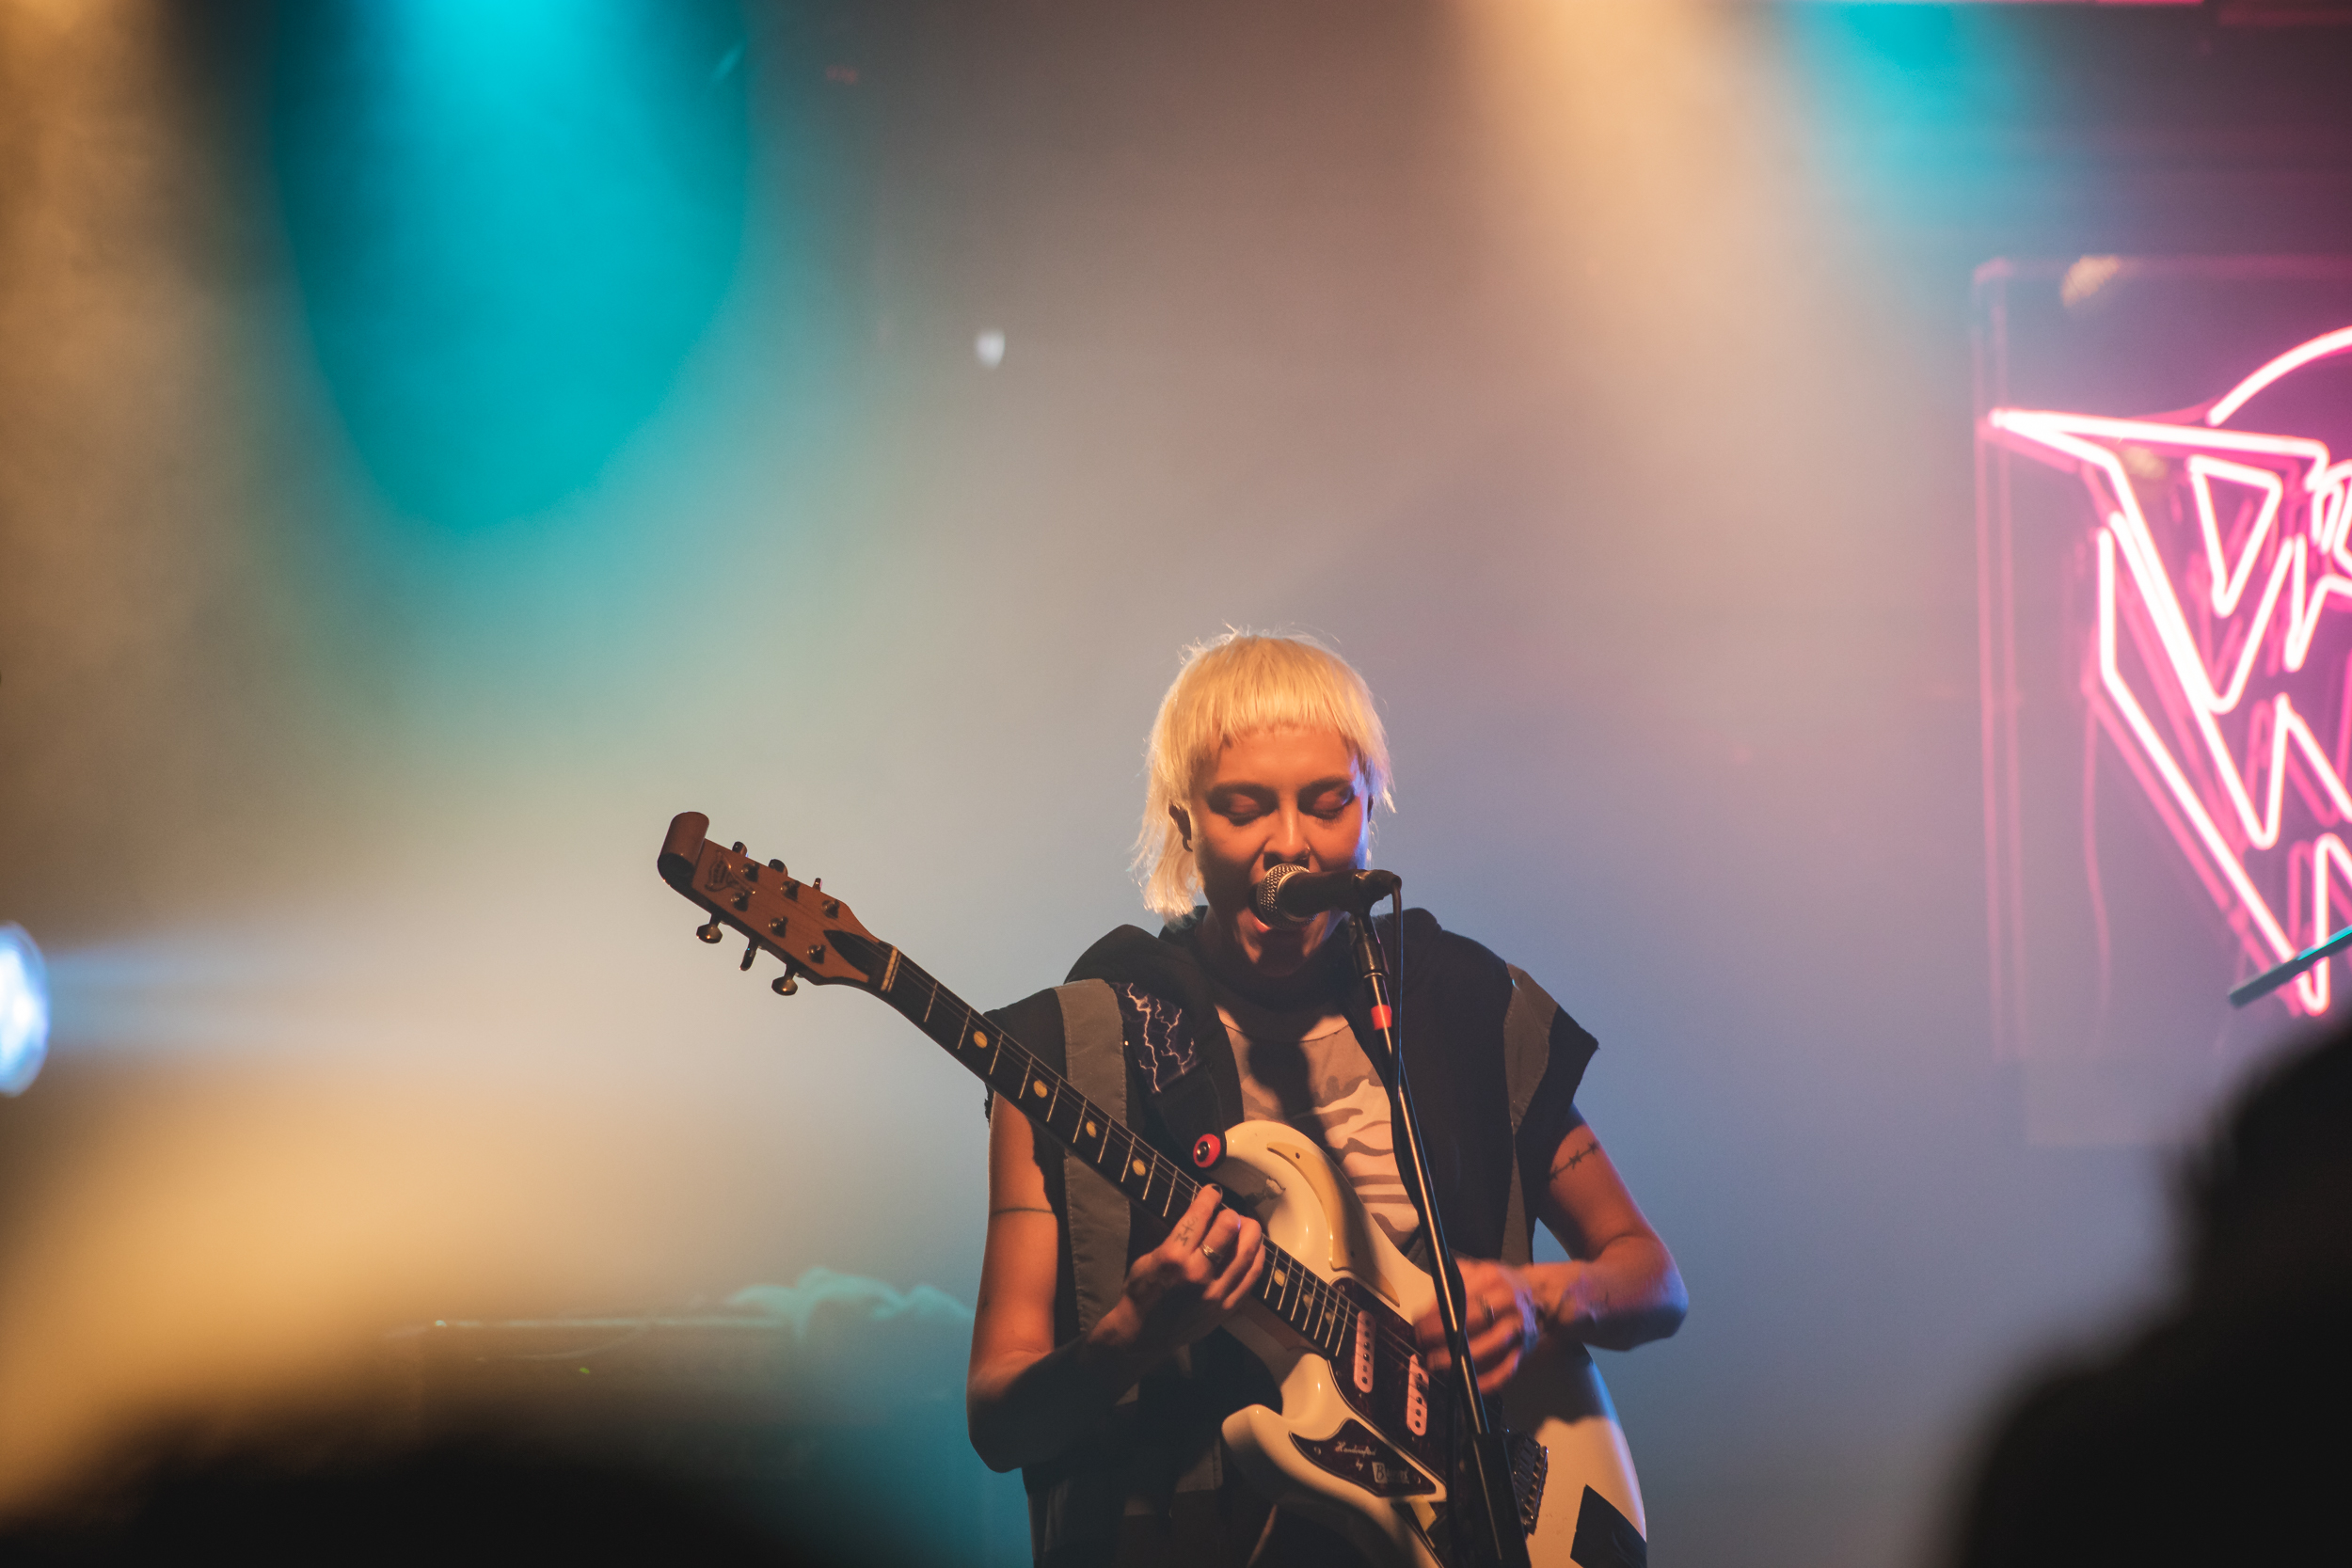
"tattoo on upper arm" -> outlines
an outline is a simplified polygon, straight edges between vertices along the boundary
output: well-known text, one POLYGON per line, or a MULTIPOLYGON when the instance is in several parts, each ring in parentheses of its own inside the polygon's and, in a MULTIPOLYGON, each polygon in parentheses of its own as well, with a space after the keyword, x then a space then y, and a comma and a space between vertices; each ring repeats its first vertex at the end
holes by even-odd
POLYGON ((1597 1139, 1588 1129, 1580 1127, 1564 1143, 1551 1167, 1549 1175, 1556 1177, 1574 1168, 1598 1152, 1600 1148, 1597 1139))
POLYGON ((1011 1213, 1039 1213, 1052 1216, 1056 1212, 1050 1208, 1032 1206, 1010 1205, 995 1208, 989 1211, 989 1217, 993 1219, 1000 1215, 1011 1213))

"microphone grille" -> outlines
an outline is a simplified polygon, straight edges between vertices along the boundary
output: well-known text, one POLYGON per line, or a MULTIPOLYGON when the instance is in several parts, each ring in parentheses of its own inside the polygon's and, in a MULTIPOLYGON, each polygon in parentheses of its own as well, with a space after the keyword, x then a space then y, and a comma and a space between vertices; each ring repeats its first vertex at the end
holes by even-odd
POLYGON ((1279 911, 1279 896, 1280 888, 1291 878, 1301 873, 1304 868, 1293 863, 1280 863, 1271 867, 1255 890, 1252 900, 1253 910, 1262 922, 1269 926, 1281 926, 1294 923, 1291 917, 1285 915, 1279 911))

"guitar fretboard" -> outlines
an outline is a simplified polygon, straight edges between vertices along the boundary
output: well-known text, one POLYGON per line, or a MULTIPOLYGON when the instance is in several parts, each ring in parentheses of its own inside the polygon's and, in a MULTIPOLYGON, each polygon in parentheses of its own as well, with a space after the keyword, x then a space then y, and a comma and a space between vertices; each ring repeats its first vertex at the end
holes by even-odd
MULTIPOLYGON (((1052 1137, 1060 1147, 1120 1188, 1136 1206, 1168 1225, 1195 1200, 1201 1184, 1037 1058, 1031 1052, 903 956, 883 948, 866 968, 881 981, 882 998, 1052 1137)), ((1359 1308, 1335 1288, 1268 1239, 1257 1295, 1263 1304, 1331 1359, 1340 1356, 1359 1308)))

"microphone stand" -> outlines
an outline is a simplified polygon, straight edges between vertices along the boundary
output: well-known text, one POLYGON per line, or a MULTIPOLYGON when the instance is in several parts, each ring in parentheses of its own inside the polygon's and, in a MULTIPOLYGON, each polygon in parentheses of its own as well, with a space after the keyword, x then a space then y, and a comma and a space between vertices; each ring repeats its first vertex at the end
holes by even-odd
MULTIPOLYGON (((1455 1497, 1447 1515, 1458 1539, 1468 1533, 1473 1560, 1507 1568, 1529 1568, 1530 1560, 1503 1434, 1492 1425, 1469 1352, 1463 1280, 1445 1240, 1425 1148, 1400 1050, 1385 955, 1370 923, 1368 898, 1364 910, 1352 912, 1350 922, 1354 949, 1379 1049, 1369 1053, 1388 1083, 1399 1171, 1419 1215, 1437 1270, 1438 1300, 1463 1410, 1470 1424, 1469 1469, 1480 1495, 1475 1507, 1455 1497), (1467 1516, 1478 1525, 1467 1533, 1460 1524, 1467 1516)), ((1403 911, 1401 888, 1392 893, 1401 932, 1403 911)), ((1448 1480, 1451 1493, 1459 1476, 1448 1480)))

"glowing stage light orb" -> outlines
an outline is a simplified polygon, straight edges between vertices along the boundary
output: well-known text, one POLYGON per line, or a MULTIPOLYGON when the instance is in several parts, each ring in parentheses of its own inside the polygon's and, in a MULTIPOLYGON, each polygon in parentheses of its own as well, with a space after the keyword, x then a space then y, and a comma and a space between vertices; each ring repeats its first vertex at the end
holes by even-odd
POLYGON ((0 923, 0 1094, 14 1095, 23 1091, 34 1079, 45 1058, 49 1028, 49 1001, 45 966, 37 946, 21 926, 0 923))

